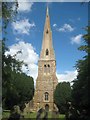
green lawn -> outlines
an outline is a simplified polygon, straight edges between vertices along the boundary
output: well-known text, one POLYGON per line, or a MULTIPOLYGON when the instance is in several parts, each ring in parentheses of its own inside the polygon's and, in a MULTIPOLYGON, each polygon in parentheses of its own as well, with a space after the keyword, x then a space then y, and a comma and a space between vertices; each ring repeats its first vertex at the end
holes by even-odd
POLYGON ((8 118, 10 114, 10 111, 9 110, 5 110, 4 112, 3 110, 2 117, 4 118, 8 118))
MULTIPOLYGON (((24 118, 36 118, 36 113, 34 111, 33 113, 29 113, 24 115, 24 118)), ((2 115, 3 117, 4 118, 8 118, 10 114, 10 111, 4 111, 2 115)), ((65 120, 65 115, 61 114, 58 116, 59 120, 65 120)), ((52 114, 50 112, 48 118, 52 118, 52 114)))

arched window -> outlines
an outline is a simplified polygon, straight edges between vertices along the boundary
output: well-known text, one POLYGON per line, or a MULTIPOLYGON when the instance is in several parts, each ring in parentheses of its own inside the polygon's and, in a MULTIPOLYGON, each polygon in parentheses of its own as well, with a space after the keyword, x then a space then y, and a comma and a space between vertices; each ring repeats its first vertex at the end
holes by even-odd
POLYGON ((45 101, 48 101, 49 97, 48 99, 49 96, 49 93, 47 92, 45 92, 45 101))
POLYGON ((46 32, 48 35, 48 28, 46 32))
POLYGON ((50 65, 48 63, 48 73, 50 73, 50 65))
POLYGON ((47 67, 48 66, 44 65, 44 73, 48 72, 47 71, 47 67))
POLYGON ((48 68, 50 68, 50 65, 48 63, 48 68))
POLYGON ((47 48, 46 51, 46 55, 49 55, 49 52, 47 48))

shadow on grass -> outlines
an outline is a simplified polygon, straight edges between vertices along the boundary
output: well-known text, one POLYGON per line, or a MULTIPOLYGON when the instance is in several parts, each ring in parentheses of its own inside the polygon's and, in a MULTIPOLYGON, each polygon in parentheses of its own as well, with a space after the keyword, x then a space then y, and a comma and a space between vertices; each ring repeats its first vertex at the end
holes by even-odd
MULTIPOLYGON (((67 120, 64 118, 49 118, 46 120, 67 120)), ((36 120, 36 118, 20 118, 20 120, 36 120)), ((3 118, 0 120, 8 120, 8 118, 3 118)), ((42 120, 41 118, 40 120, 42 120)), ((14 119, 13 118, 13 120, 14 120, 14 119)), ((16 120, 16 119, 15 118, 15 120, 16 120)))
MULTIPOLYGON (((20 120, 36 120, 36 113, 34 112, 32 113, 31 113, 24 115, 24 118, 20 118, 20 120)), ((52 118, 52 116, 49 112, 48 120, 66 120, 65 117, 65 115, 61 114, 58 116, 60 118, 52 118)), ((4 117, 0 120, 8 120, 10 113, 9 111, 4 111, 2 115, 4 117)))

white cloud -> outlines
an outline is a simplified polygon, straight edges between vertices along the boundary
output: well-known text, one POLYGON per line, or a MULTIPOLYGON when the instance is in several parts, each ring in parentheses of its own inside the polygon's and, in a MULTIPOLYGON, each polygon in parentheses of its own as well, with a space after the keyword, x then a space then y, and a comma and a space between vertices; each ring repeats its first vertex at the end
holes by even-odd
POLYGON ((28 75, 33 77, 34 79, 34 83, 36 83, 36 79, 38 72, 38 68, 37 63, 39 58, 37 53, 36 53, 34 48, 33 47, 30 43, 26 43, 23 41, 19 41, 18 43, 13 45, 9 47, 10 51, 8 53, 8 51, 4 54, 8 55, 7 54, 13 55, 12 56, 16 54, 15 58, 20 61, 22 61, 26 64, 28 65, 28 71, 26 68, 24 64, 22 67, 22 71, 28 75), (22 52, 17 54, 18 51, 20 51, 22 52))
POLYGON ((52 25, 54 26, 52 27, 54 27, 56 31, 61 32, 72 32, 74 29, 71 25, 66 23, 66 25, 65 23, 62 27, 58 27, 56 23, 52 25))
POLYGON ((58 24, 53 24, 53 27, 56 27, 57 25, 58 24))
MULTIPOLYGON (((28 76, 32 76, 34 79, 34 85, 36 85, 36 80, 38 73, 38 67, 37 63, 39 58, 38 54, 36 53, 34 47, 29 43, 25 43, 24 41, 20 41, 16 44, 11 45, 13 46, 9 46, 9 50, 11 51, 8 51, 4 54, 6 55, 11 54, 9 55, 14 56, 16 54, 15 58, 20 61, 22 61, 28 65, 28 71, 25 66, 24 64, 22 67, 22 71, 28 75, 28 76), (17 51, 21 51, 21 53, 20 53, 17 51)), ((64 72, 66 73, 60 74, 57 73, 58 82, 64 82, 62 81, 70 82, 75 79, 77 75, 77 71, 66 71, 64 72)))
POLYGON ((81 43, 81 39, 83 35, 81 34, 77 35, 76 36, 71 38, 71 44, 75 44, 73 43, 80 44, 81 43))
POLYGON ((69 24, 64 24, 60 29, 59 27, 58 31, 67 32, 67 31, 71 32, 75 29, 69 24))
POLYGON ((23 12, 27 12, 31 11, 33 3, 34 2, 30 2, 30 0, 26 0, 22 1, 23 0, 18 0, 18 11, 23 12))
POLYGON ((21 41, 20 38, 16 38, 17 43, 19 41, 21 41))
MULTIPOLYGON (((77 76, 78 73, 76 69, 75 71, 65 71, 64 74, 59 74, 57 73, 58 82, 65 82, 63 81, 68 82, 72 82, 77 76)), ((72 84, 73 83, 71 83, 71 84, 72 84)))
POLYGON ((27 34, 28 36, 30 29, 31 31, 31 28, 35 27, 35 23, 34 22, 32 23, 29 22, 29 19, 26 19, 18 21, 12 23, 12 24, 14 31, 18 33, 19 34, 27 34))

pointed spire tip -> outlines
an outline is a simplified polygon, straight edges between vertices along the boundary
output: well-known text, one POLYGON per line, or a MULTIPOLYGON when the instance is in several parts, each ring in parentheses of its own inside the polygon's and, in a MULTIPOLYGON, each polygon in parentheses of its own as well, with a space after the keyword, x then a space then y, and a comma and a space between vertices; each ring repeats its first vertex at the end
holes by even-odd
POLYGON ((47 16, 49 14, 48 5, 47 6, 47 16))

